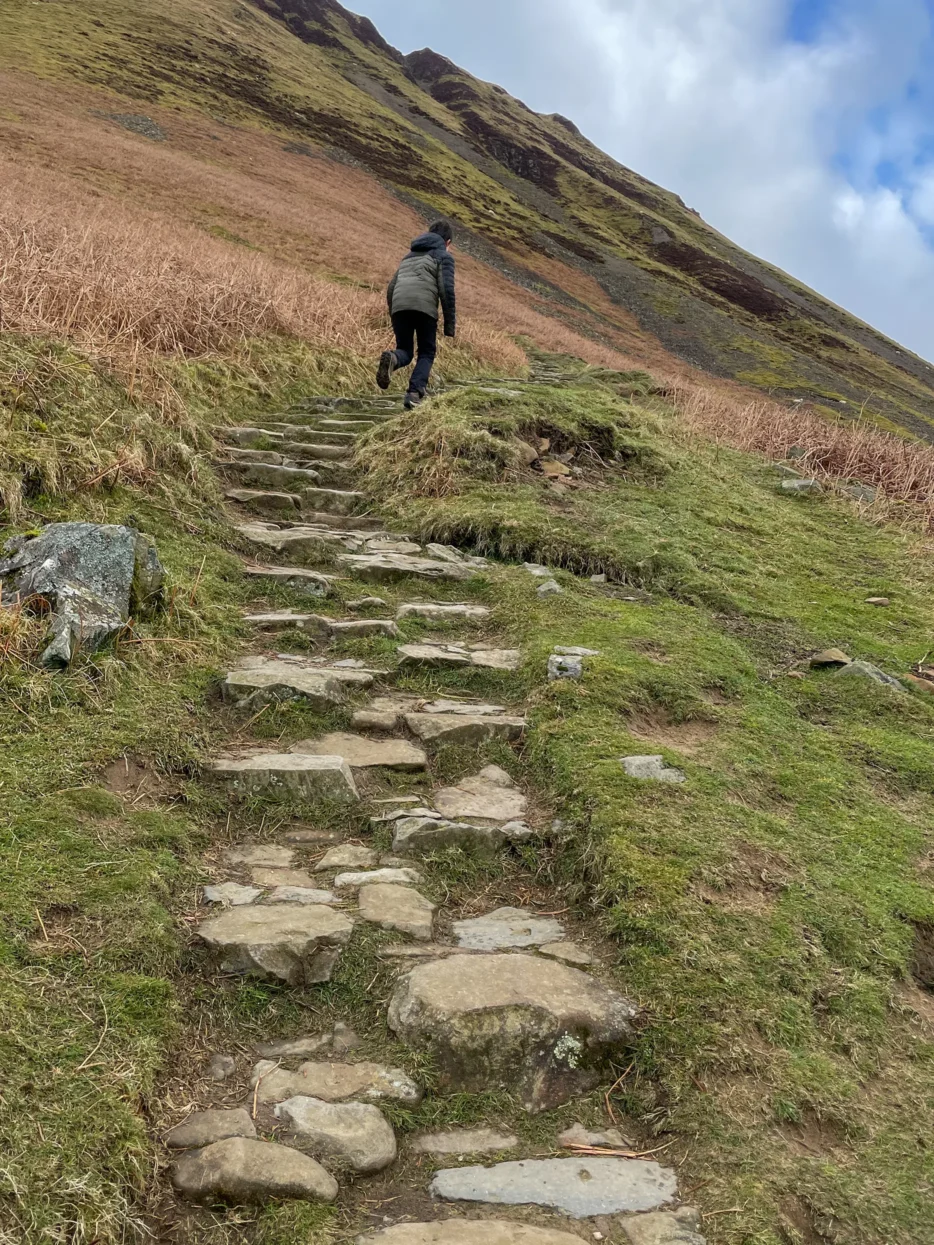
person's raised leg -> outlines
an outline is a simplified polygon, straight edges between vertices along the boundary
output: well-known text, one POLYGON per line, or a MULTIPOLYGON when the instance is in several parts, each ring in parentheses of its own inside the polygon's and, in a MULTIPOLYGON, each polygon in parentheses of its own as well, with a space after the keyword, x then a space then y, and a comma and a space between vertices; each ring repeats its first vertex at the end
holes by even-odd
POLYGON ((418 359, 409 383, 409 396, 415 394, 420 401, 426 393, 437 351, 438 320, 424 313, 417 313, 418 317, 415 328, 418 342, 418 359))
POLYGON ((410 312, 400 312, 393 315, 392 322, 396 340, 396 349, 382 352, 377 373, 377 382, 380 388, 388 389, 392 374, 395 370, 406 367, 412 362, 415 352, 415 338, 416 328, 410 312))

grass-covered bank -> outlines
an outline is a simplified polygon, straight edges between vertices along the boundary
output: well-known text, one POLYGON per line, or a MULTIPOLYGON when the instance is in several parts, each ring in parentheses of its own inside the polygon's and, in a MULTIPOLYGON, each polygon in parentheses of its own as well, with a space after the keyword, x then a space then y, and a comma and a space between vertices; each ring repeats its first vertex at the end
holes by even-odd
POLYGON ((925 868, 931 844, 934 708, 923 695, 794 668, 803 657, 833 644, 901 675, 929 652, 933 576, 913 537, 862 521, 853 506, 831 496, 798 500, 779 494, 779 476, 760 460, 685 439, 670 412, 650 397, 616 399, 606 387, 582 384, 578 390, 532 392, 522 401, 454 394, 371 436, 361 453, 378 491, 393 496, 398 519, 427 535, 471 541, 490 552, 611 574, 608 587, 565 573, 563 597, 540 599, 536 580, 518 568, 499 591, 499 620, 526 651, 538 709, 527 752, 528 776, 569 822, 563 874, 579 882, 582 909, 603 921, 619 940, 619 981, 648 1008, 649 1022, 621 1099, 634 1116, 675 1144, 683 1179, 714 1215, 704 1230, 725 1243, 927 1241, 932 1167, 929 1145, 934 1084, 934 1001, 913 976, 916 932, 934 921, 934 898, 925 868), (581 445, 579 487, 557 494, 514 453, 513 436, 546 437, 560 450, 581 445), (601 649, 582 684, 539 685, 547 654, 555 643, 601 649), (623 776, 619 756, 657 752, 687 772, 680 788, 647 787, 623 776), (865 604, 869 597, 889 597, 885 609, 865 604))

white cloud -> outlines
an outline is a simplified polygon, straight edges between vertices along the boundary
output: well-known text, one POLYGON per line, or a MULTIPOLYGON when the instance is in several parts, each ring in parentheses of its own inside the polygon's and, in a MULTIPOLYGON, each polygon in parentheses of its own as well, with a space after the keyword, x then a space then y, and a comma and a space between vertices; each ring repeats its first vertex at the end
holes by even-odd
POLYGON ((934 225, 934 166, 921 174, 914 166, 931 112, 905 94, 915 76, 931 76, 931 0, 848 0, 814 44, 791 42, 784 36, 791 0, 548 0, 459 0, 429 5, 426 0, 361 0, 360 4, 405 50, 428 43, 480 76, 498 81, 538 110, 565 112, 601 147, 642 174, 679 193, 710 222, 745 248, 775 263, 925 356, 934 359, 934 252, 928 227, 934 225), (875 170, 886 161, 896 173, 881 184, 875 170))

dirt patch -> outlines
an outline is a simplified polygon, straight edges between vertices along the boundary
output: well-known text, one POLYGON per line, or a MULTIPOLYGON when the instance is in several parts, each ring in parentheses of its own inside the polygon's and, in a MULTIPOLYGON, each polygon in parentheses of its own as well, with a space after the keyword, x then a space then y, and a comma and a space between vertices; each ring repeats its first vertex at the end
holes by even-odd
POLYGON ((674 722, 662 710, 644 715, 636 715, 629 719, 627 730, 634 736, 690 756, 702 751, 718 733, 719 724, 711 721, 697 720, 674 722))
POLYGON ((915 944, 911 968, 912 974, 919 985, 928 990, 934 991, 934 924, 927 922, 914 922, 915 944))
POLYGON ((101 774, 102 785, 111 793, 127 800, 132 806, 139 807, 153 806, 165 798, 167 794, 165 781, 155 770, 144 761, 129 755, 124 755, 109 764, 101 774))
POLYGON ((782 1235, 789 1245, 827 1245, 834 1239, 822 1232, 818 1224, 818 1217, 806 1199, 796 1194, 788 1194, 780 1201, 781 1229, 782 1235))
POLYGON ((896 990, 896 997, 901 1004, 915 1014, 930 1035, 934 1035, 934 993, 924 989, 917 985, 908 982, 899 984, 896 990))
POLYGON ((695 882, 692 888, 695 894, 705 902, 717 905, 725 910, 740 913, 764 913, 771 907, 794 876, 794 870, 782 856, 757 845, 740 842, 734 845, 734 855, 720 870, 716 877, 695 882))
POLYGON ((842 1139, 837 1129, 827 1121, 820 1119, 814 1112, 806 1111, 800 1123, 783 1125, 779 1128, 779 1132, 794 1152, 802 1156, 828 1156, 842 1144, 842 1139))

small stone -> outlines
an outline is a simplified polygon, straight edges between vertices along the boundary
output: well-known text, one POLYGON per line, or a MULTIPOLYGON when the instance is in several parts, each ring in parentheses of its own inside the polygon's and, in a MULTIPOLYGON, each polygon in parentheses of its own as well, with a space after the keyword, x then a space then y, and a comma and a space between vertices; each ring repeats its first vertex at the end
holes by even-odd
POLYGON ((430 941, 432 936, 433 918, 436 906, 410 887, 388 884, 378 884, 363 886, 359 894, 359 911, 361 919, 379 926, 384 929, 399 931, 421 941, 430 941))
POLYGON ((278 1067, 275 1062, 264 1060, 254 1066, 251 1084, 260 1103, 271 1104, 295 1097, 307 1096, 330 1102, 354 1100, 380 1101, 384 1100, 415 1104, 421 1101, 423 1091, 402 1071, 371 1062, 351 1064, 336 1062, 305 1062, 294 1073, 278 1067))
POLYGON ((530 466, 539 460, 539 451, 527 442, 517 437, 513 437, 509 443, 514 450, 517 458, 520 463, 525 466, 530 466))
POLYGON ((584 671, 582 658, 573 656, 561 656, 553 653, 548 662, 548 681, 567 680, 579 680, 583 678, 584 671))
POLYGON ((252 880, 257 886, 268 887, 311 887, 315 884, 309 874, 304 870, 297 869, 257 868, 251 871, 252 880))
POLYGON ((414 617, 436 622, 442 622, 454 619, 466 619, 472 621, 482 621, 490 617, 491 611, 485 607, 460 603, 452 604, 438 602, 415 602, 402 604, 399 608, 396 616, 399 621, 409 617, 414 617))
POLYGON ((542 472, 548 479, 555 480, 559 480, 569 475, 570 470, 568 466, 556 460, 542 460, 540 464, 542 472))
POLYGON ((354 925, 344 914, 324 905, 283 904, 265 907, 252 906, 229 909, 219 916, 202 923, 198 930, 199 937, 216 953, 221 970, 283 981, 296 987, 328 981, 340 955, 341 949, 349 940, 354 925))
POLYGON ((820 482, 814 479, 786 479, 781 482, 780 487, 781 491, 787 494, 796 495, 804 495, 819 494, 823 492, 823 488, 820 482))
POLYGON ((266 902, 273 904, 281 904, 292 903, 301 905, 330 904, 336 904, 338 899, 332 892, 311 887, 283 886, 272 890, 267 897, 266 902))
POLYGON ((605 584, 608 582, 608 578, 606 574, 595 574, 590 577, 590 582, 597 584, 605 584))
POLYGON ((512 1221, 482 1219, 472 1220, 453 1219, 426 1223, 404 1223, 356 1238, 356 1245, 580 1245, 581 1237, 553 1228, 543 1228, 512 1221))
POLYGON ((243 886, 236 883, 226 883, 218 885, 204 887, 204 900, 209 903, 220 904, 226 907, 242 906, 252 903, 262 895, 262 890, 255 887, 243 886))
POLYGON ((164 1140, 169 1148, 182 1149, 201 1147, 233 1137, 255 1138, 256 1130, 248 1111, 242 1108, 231 1110, 204 1110, 194 1112, 184 1121, 169 1131, 164 1140))
POLYGON ((861 661, 854 661, 838 670, 836 675, 864 678, 882 684, 903 693, 906 689, 900 681, 869 662, 861 661))
POLYGON ((482 951, 517 949, 557 942, 563 938, 564 931, 560 923, 550 918, 536 918, 528 910, 512 907, 503 907, 481 917, 455 922, 452 928, 459 946, 482 951))
POLYGON ((872 505, 878 498, 880 489, 862 484, 856 483, 843 486, 843 493, 858 503, 872 505))
POLYGON ((464 562, 464 555, 454 547, 449 545, 443 545, 436 543, 430 543, 425 546, 425 553, 433 558, 458 564, 464 562))
POLYGON ((810 659, 811 668, 840 667, 845 666, 851 663, 852 659, 838 648, 830 648, 816 655, 810 659))
POLYGON ((436 809, 443 817, 456 821, 480 821, 507 822, 521 820, 524 816, 528 802, 507 773, 498 767, 490 766, 453 787, 443 789, 436 794, 433 801, 436 809))
POLYGON ((557 581, 553 579, 547 579, 537 589, 537 593, 540 597, 544 597, 563 594, 563 590, 557 581))
POLYGON ((284 1121, 301 1140, 320 1157, 341 1160, 354 1172, 367 1173, 379 1171, 390 1165, 396 1158, 397 1148, 393 1129, 376 1106, 362 1103, 333 1104, 316 1098, 303 1096, 289 1099, 274 1107, 276 1117, 284 1121))
POLYGON ((421 875, 417 870, 408 867, 400 869, 384 868, 368 871, 340 873, 335 879, 334 884, 336 889, 358 890, 371 885, 392 885, 409 886, 418 884, 421 880, 421 875))
POLYGON ((504 1205, 534 1205, 553 1208, 577 1219, 603 1215, 654 1210, 670 1204, 677 1197, 677 1182, 673 1171, 648 1160, 630 1160, 613 1157, 575 1157, 516 1161, 499 1164, 490 1168, 472 1167, 442 1170, 435 1175, 431 1185, 433 1195, 448 1200, 462 1200, 504 1205))
POLYGON ((278 869, 288 869, 294 861, 295 853, 291 849, 273 844, 249 844, 229 849, 224 853, 227 864, 278 869))
POLYGON ((500 1133, 488 1128, 479 1129, 454 1129, 446 1132, 422 1134, 412 1139, 408 1148, 413 1152, 434 1155, 471 1155, 489 1153, 500 1153, 517 1148, 520 1140, 515 1135, 500 1133))
POLYGON ((337 1198, 338 1188, 336 1180, 313 1159, 285 1146, 244 1138, 230 1138, 185 1155, 173 1165, 171 1182, 180 1194, 192 1201, 209 1203, 220 1199, 236 1203, 263 1202, 275 1198, 331 1202, 337 1198))
POLYGON ((871 597, 866 599, 866 604, 878 607, 886 607, 890 605, 890 599, 885 597, 871 597))
POLYGON ((398 739, 376 740, 361 736, 343 733, 334 733, 315 740, 304 740, 292 746, 289 752, 326 757, 342 757, 351 768, 385 768, 409 771, 424 770, 427 766, 427 757, 424 751, 405 740, 398 739))
POLYGON ((206 1070, 206 1074, 210 1080, 216 1083, 223 1083, 235 1075, 237 1069, 236 1060, 228 1054, 214 1054, 210 1060, 206 1070))
POLYGON ((571 941, 560 941, 539 946, 540 953, 548 957, 571 965, 586 966, 593 964, 594 958, 590 952, 571 941))
POLYGON ((695 1208, 683 1207, 673 1212, 656 1212, 623 1219, 620 1224, 630 1245, 706 1245, 706 1240, 701 1234, 701 1220, 699 1212, 695 1208))
POLYGON ((629 1144, 619 1131, 615 1129, 609 1129, 601 1131, 591 1131, 578 1123, 561 1133, 558 1138, 558 1142, 562 1147, 580 1146, 593 1148, 597 1147, 617 1149, 629 1149, 629 1144))
POLYGON ((349 844, 343 844, 328 851, 325 855, 315 866, 315 872, 321 872, 334 869, 343 870, 366 870, 371 869, 377 864, 377 853, 370 848, 349 844))
POLYGON ((560 656, 573 657, 597 657, 601 656, 601 651, 580 647, 555 646, 554 653, 560 656))
POLYGON ((264 1059, 276 1061, 288 1058, 302 1058, 307 1059, 323 1053, 342 1053, 359 1045, 360 1039, 344 1022, 337 1022, 331 1031, 258 1044, 253 1049, 264 1059))
POLYGON ((381 598, 372 596, 352 601, 346 603, 348 609, 355 610, 364 609, 387 608, 387 602, 381 598))
POLYGON ((635 779, 676 784, 680 784, 686 782, 686 776, 681 770, 666 765, 661 755, 653 756, 637 756, 621 758, 622 765, 627 775, 635 779))

